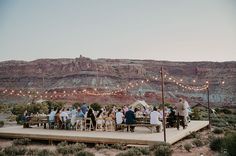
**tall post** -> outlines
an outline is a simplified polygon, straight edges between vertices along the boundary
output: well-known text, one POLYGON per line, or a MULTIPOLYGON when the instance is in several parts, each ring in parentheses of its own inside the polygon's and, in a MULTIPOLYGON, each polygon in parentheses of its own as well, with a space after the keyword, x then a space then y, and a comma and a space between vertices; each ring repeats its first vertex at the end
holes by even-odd
POLYGON ((163 71, 163 67, 161 67, 161 75, 162 85, 161 86, 162 90, 161 88, 162 94, 162 100, 163 114, 163 123, 164 137, 164 142, 166 142, 166 126, 165 111, 165 107, 164 92, 164 82, 163 71))
POLYGON ((209 92, 209 85, 207 88, 207 98, 208 110, 208 114, 209 126, 208 126, 210 130, 211 126, 211 121, 210 108, 210 99, 209 95, 210 97, 209 92))

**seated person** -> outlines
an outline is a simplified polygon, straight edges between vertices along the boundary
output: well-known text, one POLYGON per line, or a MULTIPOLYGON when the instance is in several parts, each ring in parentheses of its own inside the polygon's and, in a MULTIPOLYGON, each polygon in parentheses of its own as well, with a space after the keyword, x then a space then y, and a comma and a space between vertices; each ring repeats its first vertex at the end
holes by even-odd
POLYGON ((68 129, 69 127, 69 125, 70 121, 69 116, 65 108, 64 108, 60 114, 60 119, 62 123, 62 128, 64 128, 68 129))
POLYGON ((76 117, 79 118, 84 118, 85 116, 85 115, 82 110, 78 107, 76 117))
POLYGON ((173 108, 174 107, 170 107, 170 112, 167 119, 168 125, 169 127, 173 127, 177 124, 174 123, 176 123, 176 119, 175 112, 173 108))
POLYGON ((154 125, 158 125, 156 126, 157 132, 160 132, 162 129, 162 123, 159 119, 161 116, 162 115, 158 112, 156 107, 154 107, 152 112, 150 114, 150 124, 154 125))

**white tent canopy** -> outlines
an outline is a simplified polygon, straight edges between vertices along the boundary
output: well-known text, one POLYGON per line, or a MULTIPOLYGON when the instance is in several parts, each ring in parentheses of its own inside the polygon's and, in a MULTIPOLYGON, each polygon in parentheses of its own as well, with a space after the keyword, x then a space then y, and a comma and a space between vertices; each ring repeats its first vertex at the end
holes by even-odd
POLYGON ((145 108, 146 109, 151 107, 143 100, 138 100, 136 101, 129 106, 133 108, 133 109, 136 108, 145 108))

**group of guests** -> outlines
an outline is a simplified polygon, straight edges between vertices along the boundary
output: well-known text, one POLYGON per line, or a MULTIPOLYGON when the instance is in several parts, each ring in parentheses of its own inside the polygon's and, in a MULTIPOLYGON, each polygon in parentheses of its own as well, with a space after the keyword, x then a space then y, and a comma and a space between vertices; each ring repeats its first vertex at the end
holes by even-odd
MULTIPOLYGON (((161 130, 163 126, 162 122, 163 118, 163 111, 161 108, 153 107, 152 109, 148 108, 141 107, 137 108, 129 107, 125 105, 121 108, 114 107, 110 109, 105 107, 100 109, 99 111, 95 111, 85 103, 81 107, 75 108, 76 107, 70 108, 61 108, 63 109, 56 108, 50 112, 49 117, 49 127, 54 129, 55 125, 60 129, 64 129, 75 128, 78 119, 89 118, 91 119, 92 123, 93 130, 95 130, 97 124, 104 125, 107 118, 109 121, 113 121, 116 129, 120 129, 119 125, 124 124, 131 124, 130 129, 131 132, 134 132, 135 126, 134 126, 137 122, 137 118, 145 118, 149 120, 148 123, 153 125, 157 125, 161 130)), ((164 107, 165 116, 169 127, 175 127, 179 130, 180 125, 185 129, 187 125, 188 121, 187 122, 189 111, 189 106, 186 100, 180 98, 178 103, 175 106, 167 108, 168 107, 164 107)))

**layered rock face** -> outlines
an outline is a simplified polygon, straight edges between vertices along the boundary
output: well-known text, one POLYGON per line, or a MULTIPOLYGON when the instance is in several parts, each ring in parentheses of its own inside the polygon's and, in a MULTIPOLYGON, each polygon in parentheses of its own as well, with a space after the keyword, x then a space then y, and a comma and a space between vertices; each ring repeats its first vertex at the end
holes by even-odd
MULTIPOLYGON (((10 61, 0 62, 0 90, 11 89, 38 90, 43 92, 53 90, 67 90, 67 92, 71 90, 78 89, 94 88, 107 92, 122 90, 125 94, 119 97, 112 95, 110 97, 98 96, 95 98, 90 95, 78 95, 77 97, 69 96, 64 100, 76 101, 81 100, 92 102, 111 103, 129 103, 138 98, 143 99, 152 103, 158 103, 160 98, 161 85, 160 72, 161 65, 164 69, 165 79, 165 95, 168 100, 175 99, 180 96, 186 97, 191 103, 198 102, 205 103, 207 99, 206 91, 195 91, 176 85, 176 83, 173 79, 177 80, 187 86, 200 86, 205 85, 207 80, 209 82, 210 96, 211 103, 218 105, 236 105, 236 62, 179 62, 158 61, 150 60, 138 60, 100 59, 94 60, 80 56, 79 58, 71 59, 41 59, 29 62, 23 61, 10 61), (129 83, 133 84, 137 83, 140 84, 129 88, 129 83), (146 81, 141 84, 142 81, 146 81)), ((0 93, 1 98, 1 102, 8 102, 14 98, 0 93)), ((26 98, 19 98, 18 96, 17 101, 26 100, 26 98)))

